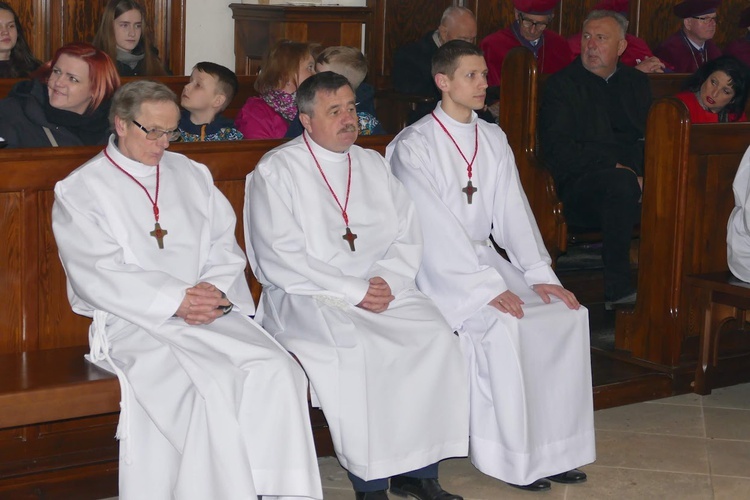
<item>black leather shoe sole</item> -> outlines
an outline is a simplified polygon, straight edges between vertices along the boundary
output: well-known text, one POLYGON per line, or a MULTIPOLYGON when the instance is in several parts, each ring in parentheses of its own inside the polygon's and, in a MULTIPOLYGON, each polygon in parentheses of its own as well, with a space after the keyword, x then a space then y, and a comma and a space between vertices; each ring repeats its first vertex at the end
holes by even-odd
POLYGON ((551 489, 551 483, 546 479, 539 479, 527 485, 518 485, 510 483, 505 483, 512 487, 526 491, 537 492, 547 491, 551 489))
POLYGON ((549 480, 563 484, 576 484, 586 482, 587 478, 585 473, 577 469, 572 469, 572 470, 559 474, 547 477, 549 480))
POLYGON ((436 479, 420 479, 403 476, 395 476, 391 478, 389 491, 395 495, 405 497, 409 496, 421 500, 464 500, 461 496, 452 494, 443 490, 436 479))

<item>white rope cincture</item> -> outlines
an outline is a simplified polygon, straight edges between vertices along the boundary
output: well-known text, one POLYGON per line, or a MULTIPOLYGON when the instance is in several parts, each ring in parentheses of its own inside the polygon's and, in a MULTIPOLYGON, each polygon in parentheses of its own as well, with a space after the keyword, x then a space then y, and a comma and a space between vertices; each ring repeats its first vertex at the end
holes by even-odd
POLYGON ((130 428, 129 416, 126 403, 130 397, 130 386, 124 374, 115 364, 110 356, 110 347, 106 332, 106 322, 108 314, 104 311, 94 310, 93 321, 89 329, 90 358, 92 362, 105 361, 111 366, 119 381, 121 390, 120 412, 120 416, 115 436, 124 446, 123 459, 129 466, 132 462, 130 455, 131 438, 129 440, 130 428))

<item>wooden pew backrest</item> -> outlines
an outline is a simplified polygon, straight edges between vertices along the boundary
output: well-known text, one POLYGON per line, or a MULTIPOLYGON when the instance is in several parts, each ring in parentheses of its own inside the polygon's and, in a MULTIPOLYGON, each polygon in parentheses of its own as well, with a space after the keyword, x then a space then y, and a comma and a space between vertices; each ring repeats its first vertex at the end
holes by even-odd
MULTIPOLYGON (((57 254, 57 249, 51 229, 51 209, 54 198, 53 189, 56 182, 99 152, 101 147, 56 148, 3 150, 0 154, 0 237, 0 275, 3 285, 0 289, 0 299, 6 304, 4 314, 0 315, 0 353, 86 345, 89 319, 73 314, 67 301, 65 276, 57 254)), ((238 216, 237 239, 243 247, 242 216, 245 178, 265 153, 283 141, 282 140, 172 144, 171 150, 185 154, 196 161, 206 164, 213 174, 216 184, 229 199, 238 216)), ((382 154, 393 136, 360 137, 358 144, 375 149, 382 154)), ((248 271, 256 301, 261 289, 248 271)))
MULTIPOLYGON (((4 300, 4 309, 0 319, 0 498, 101 498, 117 495, 117 443, 114 439, 118 416, 119 384, 114 376, 85 362, 83 357, 88 345, 87 333, 90 319, 73 314, 67 301, 65 277, 51 230, 51 212, 54 184, 99 152, 101 147, 0 150, 0 267, 0 299, 4 300)), ((274 140, 174 144, 171 148, 209 166, 218 188, 227 196, 237 216, 237 240, 244 247, 242 220, 245 178, 265 153, 284 141, 274 140)), ((319 410, 311 411, 311 423, 318 453, 327 456, 333 454, 325 420, 319 410)), ((383 153, 392 136, 361 137, 357 144, 383 153)), ((256 301, 261 289, 247 267, 247 271, 256 301)))
POLYGON ((676 366, 687 360, 695 360, 696 356, 699 314, 695 300, 686 293, 685 277, 689 275, 723 271, 727 270, 726 251, 726 228, 729 215, 734 205, 732 183, 742 157, 750 144, 750 123, 716 124, 691 124, 687 107, 676 98, 665 98, 655 102, 649 114, 647 129, 645 155, 646 174, 644 183, 638 279, 638 300, 633 313, 621 313, 617 320, 616 347, 633 353, 636 357, 667 366, 676 366))

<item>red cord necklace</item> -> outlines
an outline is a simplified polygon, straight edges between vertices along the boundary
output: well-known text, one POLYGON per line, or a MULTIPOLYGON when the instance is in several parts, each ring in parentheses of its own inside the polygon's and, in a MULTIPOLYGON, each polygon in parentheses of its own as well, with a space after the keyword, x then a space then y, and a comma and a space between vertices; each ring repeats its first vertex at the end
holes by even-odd
POLYGON ((156 187, 155 196, 153 199, 145 186, 132 175, 116 163, 104 148, 103 152, 107 159, 117 168, 125 174, 143 189, 152 205, 155 222, 154 230, 148 233, 156 239, 159 249, 164 249, 163 237, 169 233, 166 229, 162 229, 159 223, 159 212, 158 203, 160 180, 160 171, 159 164, 156 165, 156 187))
POLYGON ((354 239, 357 239, 357 235, 350 230, 347 210, 350 194, 352 170, 351 165, 351 158, 349 153, 347 153, 348 165, 348 176, 345 202, 343 206, 341 204, 338 198, 321 167, 311 147, 305 134, 303 133, 304 141, 322 177, 334 199, 340 209, 346 227, 345 234, 341 237, 348 242, 351 251, 355 251, 354 239))
POLYGON ((475 150, 471 161, 468 160, 451 134, 441 121, 437 117, 434 112, 430 113, 433 117, 452 141, 459 153, 467 165, 467 169, 468 181, 466 187, 460 190, 467 195, 467 203, 472 205, 473 194, 478 191, 478 188, 473 187, 472 180, 472 168, 478 152, 478 124, 475 123, 475 150))

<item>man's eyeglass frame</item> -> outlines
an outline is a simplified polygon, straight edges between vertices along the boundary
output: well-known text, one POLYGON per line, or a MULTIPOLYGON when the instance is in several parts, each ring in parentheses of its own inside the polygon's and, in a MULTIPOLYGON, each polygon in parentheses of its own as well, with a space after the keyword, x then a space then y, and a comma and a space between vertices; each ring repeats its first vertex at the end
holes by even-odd
POLYGON ((706 16, 691 16, 691 18, 697 20, 703 24, 709 24, 712 22, 717 24, 719 22, 717 16, 712 17, 706 16))
POLYGON ((167 135, 170 143, 180 138, 180 133, 179 129, 171 130, 167 130, 153 129, 149 130, 135 120, 132 120, 133 125, 134 124, 146 133, 146 139, 154 141, 159 140, 162 136, 167 135))
POLYGON ((523 13, 519 12, 518 16, 521 24, 528 29, 536 29, 543 30, 547 28, 551 21, 551 19, 545 22, 536 22, 531 20, 524 17, 523 13))

